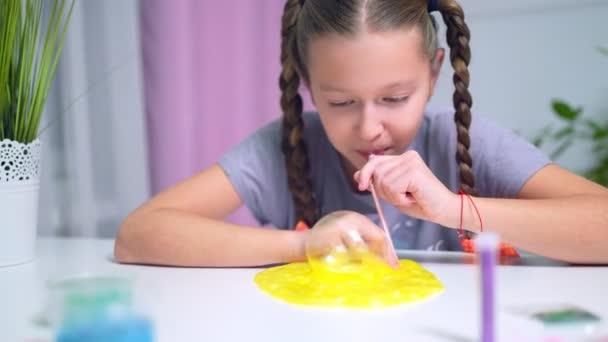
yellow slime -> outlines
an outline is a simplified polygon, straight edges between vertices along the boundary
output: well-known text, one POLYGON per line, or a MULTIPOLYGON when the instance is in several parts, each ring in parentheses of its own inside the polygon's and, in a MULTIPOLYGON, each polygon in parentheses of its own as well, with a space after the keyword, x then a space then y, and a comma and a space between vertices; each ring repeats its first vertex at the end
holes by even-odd
POLYGON ((345 255, 335 254, 331 256, 330 263, 326 259, 312 259, 308 262, 294 263, 267 269, 257 274, 254 281, 260 288, 271 296, 289 303, 303 305, 330 307, 371 308, 378 308, 419 301, 441 292, 444 288, 440 281, 430 272, 414 261, 408 260, 399 260, 400 269, 392 269, 370 252, 365 252, 358 261, 347 260, 345 255))

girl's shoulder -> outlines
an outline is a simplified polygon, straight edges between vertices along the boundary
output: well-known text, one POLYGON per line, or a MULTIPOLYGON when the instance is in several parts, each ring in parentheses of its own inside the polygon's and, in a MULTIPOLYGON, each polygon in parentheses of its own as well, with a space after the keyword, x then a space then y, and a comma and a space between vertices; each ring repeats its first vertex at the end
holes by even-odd
MULTIPOLYGON (((529 178, 541 168, 548 164, 550 160, 545 153, 537 148, 523 136, 518 134, 513 130, 499 125, 492 119, 479 114, 473 113, 471 120, 469 131, 470 154, 477 187, 481 195, 493 197, 514 197, 529 178)), ((435 162, 435 169, 448 169, 450 174, 445 177, 457 183, 455 176, 459 168, 455 158, 458 142, 456 125, 453 111, 428 111, 425 115, 422 130, 426 136, 420 139, 425 141, 427 157, 435 162)))
MULTIPOLYGON (((524 137, 519 135, 512 129, 499 125, 496 120, 475 112, 471 116, 471 120, 469 130, 469 135, 471 143, 471 148, 478 148, 491 147, 484 144, 490 143, 501 144, 513 142, 524 144, 529 144, 524 137)), ((425 139, 438 143, 453 145, 457 143, 457 127, 455 118, 455 114, 453 110, 427 110, 424 115, 421 132, 427 135, 425 139)))
MULTIPOLYGON (((284 121, 282 117, 279 117, 259 127, 251 134, 250 138, 260 139, 270 146, 276 147, 280 145, 282 138, 284 121)), ((325 133, 318 113, 310 111, 302 113, 302 120, 304 124, 304 132, 303 137, 307 142, 316 140, 321 137, 325 137, 325 133)))

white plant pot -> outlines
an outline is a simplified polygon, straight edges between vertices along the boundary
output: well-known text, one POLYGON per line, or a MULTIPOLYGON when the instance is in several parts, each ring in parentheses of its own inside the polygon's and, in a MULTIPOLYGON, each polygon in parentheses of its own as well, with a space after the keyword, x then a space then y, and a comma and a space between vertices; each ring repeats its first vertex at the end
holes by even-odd
POLYGON ((34 260, 36 239, 40 182, 39 172, 40 168, 40 155, 41 145, 38 139, 29 144, 24 144, 5 139, 0 142, 0 267, 24 263, 34 260))

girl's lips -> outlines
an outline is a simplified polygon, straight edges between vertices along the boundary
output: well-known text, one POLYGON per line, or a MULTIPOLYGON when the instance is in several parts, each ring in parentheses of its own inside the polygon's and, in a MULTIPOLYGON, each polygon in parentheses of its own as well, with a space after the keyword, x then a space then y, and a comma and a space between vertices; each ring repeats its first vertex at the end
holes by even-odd
POLYGON ((368 159, 370 155, 382 155, 386 154, 389 149, 390 148, 384 148, 386 149, 376 150, 356 150, 357 153, 363 157, 367 159, 368 159))

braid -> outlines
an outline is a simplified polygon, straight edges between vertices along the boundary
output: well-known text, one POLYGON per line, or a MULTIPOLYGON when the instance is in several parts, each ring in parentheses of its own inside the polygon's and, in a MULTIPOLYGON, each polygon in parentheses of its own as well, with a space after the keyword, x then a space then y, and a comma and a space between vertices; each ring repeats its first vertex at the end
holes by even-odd
POLYGON ((281 91, 280 103, 283 114, 282 137, 282 149, 285 159, 289 189, 290 189, 296 210, 296 222, 302 220, 312 227, 318 219, 316 202, 313 194, 309 163, 306 144, 303 139, 304 125, 302 118, 303 103, 299 93, 300 77, 297 71, 295 53, 297 53, 295 37, 295 26, 301 7, 299 0, 287 0, 282 18, 281 39, 281 61, 282 69, 279 80, 279 84, 281 91))
MULTIPOLYGON (((457 144, 456 159, 459 164, 459 171, 461 187, 462 191, 470 195, 476 195, 474 175, 472 169, 472 159, 469 152, 470 144, 469 128, 471 123, 471 116, 472 98, 468 88, 470 78, 468 68, 471 56, 469 44, 470 38, 470 31, 464 20, 464 14, 462 9, 455 1, 449 0, 442 0, 439 5, 442 16, 447 28, 447 42, 450 48, 450 58, 452 66, 454 70, 453 80, 455 88, 453 96, 453 102, 455 110, 454 119, 457 131, 457 144)), ((466 235, 470 237, 470 233, 466 231, 466 235)))

